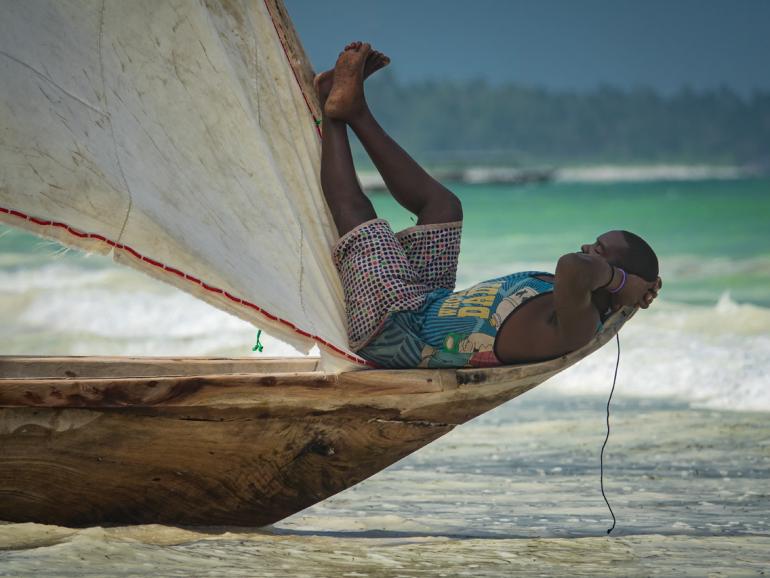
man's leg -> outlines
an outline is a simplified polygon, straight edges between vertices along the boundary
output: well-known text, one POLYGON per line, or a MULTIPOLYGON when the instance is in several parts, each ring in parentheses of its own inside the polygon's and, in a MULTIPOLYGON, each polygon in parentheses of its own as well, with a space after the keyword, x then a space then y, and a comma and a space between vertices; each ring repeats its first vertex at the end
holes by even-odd
MULTIPOLYGON (((383 178, 387 187, 399 203, 418 217, 418 224, 444 223, 462 220, 463 215, 460 201, 454 194, 433 178, 418 164, 386 133, 373 116, 365 101, 361 76, 355 67, 345 65, 335 67, 334 85, 325 108, 325 117, 347 122, 358 137, 383 178)), ((348 46, 358 45, 358 49, 365 49, 369 46, 354 43, 348 46)))
POLYGON ((461 221, 463 217, 461 202, 453 193, 432 177, 393 140, 378 123, 366 104, 360 114, 349 121, 350 125, 361 142, 383 178, 386 185, 396 200, 407 209, 418 216, 418 224, 428 224, 461 221))
MULTIPOLYGON (((323 191, 340 236, 364 222, 376 218, 376 214, 370 201, 360 188, 355 171, 349 144, 346 122, 330 118, 324 113, 322 123, 323 131, 321 169, 321 182, 323 191)), ((363 58, 363 79, 389 64, 389 59, 381 53, 376 51, 370 53, 368 49, 363 49, 362 42, 355 42, 346 46, 343 52, 353 51, 361 54, 349 55, 345 58, 359 64, 363 58)), ((317 75, 315 85, 323 110, 333 84, 334 71, 330 70, 317 75)))
POLYGON ((340 237, 362 223, 378 217, 370 201, 362 191, 357 180, 349 144, 345 121, 330 119, 324 114, 321 165, 321 185, 340 237))

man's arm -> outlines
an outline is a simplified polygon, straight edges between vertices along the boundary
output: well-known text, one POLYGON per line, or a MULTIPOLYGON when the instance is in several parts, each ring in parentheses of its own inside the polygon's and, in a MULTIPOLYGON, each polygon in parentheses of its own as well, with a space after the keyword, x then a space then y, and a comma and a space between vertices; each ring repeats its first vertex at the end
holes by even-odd
POLYGON ((592 292, 601 287, 612 285, 616 276, 615 269, 606 260, 592 255, 577 253, 570 253, 561 257, 558 262, 555 275, 554 300, 559 338, 565 349, 573 350, 586 343, 595 332, 598 315, 592 303, 592 292))
POLYGON ((660 278, 653 282, 649 282, 636 275, 622 272, 602 258, 594 255, 579 253, 570 253, 560 257, 556 270, 554 293, 554 301, 556 313, 557 329, 561 343, 566 349, 575 349, 586 343, 595 332, 598 313, 592 304, 592 293, 598 289, 604 288, 613 293, 620 289, 613 297, 612 302, 613 309, 623 306, 636 306, 647 308, 655 298, 662 284, 660 278))

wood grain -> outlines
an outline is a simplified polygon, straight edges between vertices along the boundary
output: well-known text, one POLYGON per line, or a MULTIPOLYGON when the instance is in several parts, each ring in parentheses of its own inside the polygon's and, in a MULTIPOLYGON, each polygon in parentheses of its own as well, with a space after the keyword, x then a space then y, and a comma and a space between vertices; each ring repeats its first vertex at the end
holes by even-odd
POLYGON ((83 376, 91 378, 149 377, 249 373, 278 373, 315 371, 319 364, 318 358, 308 357, 303 358, 269 357, 218 358, 202 357, 78 357, 0 356, 0 379, 19 378, 54 378, 71 379, 83 376))
POLYGON ((393 421, 387 413, 352 408, 330 415, 293 419, 262 417, 243 410, 226 411, 208 418, 181 413, 149 414, 135 411, 47 410, 48 421, 29 408, 0 410, 0 420, 24 423, 7 436, 0 438, 3 466, 0 470, 0 516, 7 521, 30 521, 77 526, 111 523, 155 523, 202 525, 223 524, 258 526, 271 523, 353 485, 450 430, 451 426, 393 421), (58 411, 88 414, 80 417, 83 426, 57 428, 58 411))
POLYGON ((107 358, 0 358, 0 520, 80 526, 111 523, 218 524, 257 526, 272 523, 355 484, 450 431, 454 427, 521 394, 600 347, 614 335, 631 313, 627 311, 616 314, 592 342, 565 357, 537 364, 478 370, 364 370, 338 374, 315 371, 315 360, 260 360, 107 358), (224 367, 250 373, 217 373, 224 367), (309 371, 274 371, 304 367, 309 371), (155 368, 164 375, 144 375, 155 368))

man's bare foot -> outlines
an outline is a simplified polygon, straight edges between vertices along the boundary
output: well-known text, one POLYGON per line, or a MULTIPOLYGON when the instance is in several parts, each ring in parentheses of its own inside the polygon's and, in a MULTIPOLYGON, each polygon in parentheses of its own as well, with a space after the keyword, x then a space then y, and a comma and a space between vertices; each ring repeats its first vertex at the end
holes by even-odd
MULTIPOLYGON (((314 80, 314 86, 319 97, 322 108, 325 104, 333 85, 334 75, 334 69, 330 69, 317 75, 314 80)), ((369 54, 364 65, 363 78, 366 79, 372 74, 388 65, 391 59, 380 51, 372 50, 369 54)), ((360 45, 360 42, 355 42, 346 46, 344 50, 348 50, 356 45, 360 45)))
POLYGON ((365 108, 365 102, 363 88, 363 78, 364 66, 371 51, 371 46, 367 43, 356 42, 351 44, 340 54, 335 65, 332 88, 324 105, 324 112, 329 118, 348 121, 365 108))

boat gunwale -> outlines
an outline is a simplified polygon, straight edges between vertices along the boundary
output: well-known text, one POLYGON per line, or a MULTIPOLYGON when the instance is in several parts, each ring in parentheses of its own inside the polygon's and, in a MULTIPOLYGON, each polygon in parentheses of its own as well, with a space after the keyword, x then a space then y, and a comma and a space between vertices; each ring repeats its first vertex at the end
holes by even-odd
MULTIPOLYGON (((81 408, 114 407, 122 408, 176 405, 249 405, 317 399, 331 394, 346 401, 424 394, 445 394, 454 390, 474 391, 495 395, 502 389, 520 387, 522 383, 539 383, 590 354, 611 339, 622 324, 636 312, 633 308, 626 308, 615 313, 606 322, 603 329, 585 346, 557 358, 536 363, 485 368, 457 369, 371 369, 340 372, 331 372, 314 369, 309 371, 215 372, 182 375, 39 377, 2 377, 3 370, 14 363, 8 359, 16 359, 33 367, 36 359, 42 364, 67 363, 68 357, 51 358, 30 356, 10 358, 0 356, 0 408, 17 407, 81 408)), ((247 365, 281 364, 286 358, 255 359, 251 358, 235 358, 228 361, 238 363, 245 359, 247 365)), ((109 366, 122 358, 70 358, 95 365, 109 366)), ((127 365, 144 363, 155 358, 131 358, 127 365)), ((186 363, 185 358, 160 358, 182 364, 186 363)), ((287 365, 306 358, 288 358, 287 365)), ((195 363, 208 358, 193 358, 190 363, 195 363)))
POLYGON ((300 373, 318 371, 322 358, 315 356, 299 357, 225 357, 185 356, 50 356, 20 355, 6 356, 0 355, 0 384, 9 379, 52 380, 158 377, 178 377, 195 375, 250 374, 300 373), (236 367, 240 370, 226 370, 227 367, 236 367), (81 374, 76 374, 73 369, 81 370, 81 374), (285 367, 283 371, 277 370, 278 367, 285 367), (190 369, 198 370, 191 374, 190 369))

